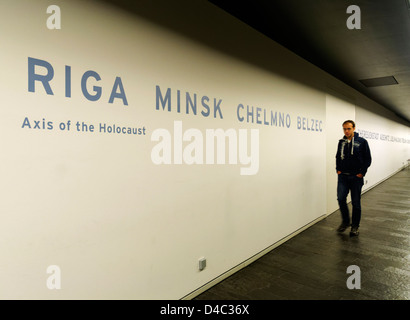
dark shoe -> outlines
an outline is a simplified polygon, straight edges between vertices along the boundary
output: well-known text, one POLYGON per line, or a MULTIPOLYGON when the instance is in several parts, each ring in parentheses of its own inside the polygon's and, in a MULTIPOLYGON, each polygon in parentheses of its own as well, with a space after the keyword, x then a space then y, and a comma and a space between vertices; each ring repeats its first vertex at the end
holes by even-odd
POLYGON ((353 225, 350 232, 350 236, 358 236, 359 234, 359 227, 355 227, 353 225))
POLYGON ((337 232, 341 233, 345 231, 350 225, 351 224, 347 224, 343 223, 338 227, 337 232))

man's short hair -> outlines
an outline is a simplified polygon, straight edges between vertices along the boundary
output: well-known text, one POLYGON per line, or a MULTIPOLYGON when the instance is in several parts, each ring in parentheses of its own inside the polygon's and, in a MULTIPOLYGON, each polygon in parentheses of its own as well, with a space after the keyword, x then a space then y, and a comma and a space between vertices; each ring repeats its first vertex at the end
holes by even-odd
POLYGON ((354 129, 355 127, 355 122, 352 120, 347 120, 345 121, 344 121, 343 125, 348 124, 346 123, 351 123, 354 129))

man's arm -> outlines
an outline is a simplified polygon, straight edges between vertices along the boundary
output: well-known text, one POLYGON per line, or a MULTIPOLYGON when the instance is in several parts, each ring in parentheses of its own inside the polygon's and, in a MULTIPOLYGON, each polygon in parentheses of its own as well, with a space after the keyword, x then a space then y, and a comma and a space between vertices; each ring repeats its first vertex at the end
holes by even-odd
POLYGON ((341 155, 340 148, 340 141, 338 144, 336 156, 336 170, 337 174, 340 174, 341 173, 340 168, 341 155))
POLYGON ((367 140, 365 140, 363 144, 363 151, 362 149, 363 155, 363 162, 361 170, 361 173, 357 176, 361 175, 361 177, 364 177, 367 172, 368 166, 369 168, 372 162, 371 154, 369 146, 367 140))

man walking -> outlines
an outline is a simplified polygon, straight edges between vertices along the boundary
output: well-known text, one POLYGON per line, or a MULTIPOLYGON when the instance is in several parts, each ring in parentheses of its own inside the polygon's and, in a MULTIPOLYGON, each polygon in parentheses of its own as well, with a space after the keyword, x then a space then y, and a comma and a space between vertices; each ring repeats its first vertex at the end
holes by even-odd
POLYGON ((336 169, 338 176, 337 197, 342 218, 342 222, 337 231, 343 232, 351 225, 350 237, 359 235, 359 228, 361 217, 361 192, 364 181, 363 179, 372 160, 369 146, 366 139, 359 137, 359 134, 355 132, 355 123, 351 120, 346 120, 343 124, 344 137, 339 142, 336 157, 336 169), (350 224, 350 216, 346 200, 349 192, 351 192, 352 208, 352 221, 350 224))

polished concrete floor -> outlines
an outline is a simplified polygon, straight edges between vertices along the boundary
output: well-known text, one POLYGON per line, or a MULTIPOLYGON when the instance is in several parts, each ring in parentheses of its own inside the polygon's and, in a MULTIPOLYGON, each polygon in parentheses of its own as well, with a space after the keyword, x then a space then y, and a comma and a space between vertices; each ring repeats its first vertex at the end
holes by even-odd
POLYGON ((349 237, 349 229, 343 234, 337 234, 336 229, 340 223, 340 212, 337 211, 270 252, 248 266, 194 298, 198 300, 348 300, 410 300, 410 169, 407 168, 362 195, 362 218, 359 237, 349 237), (360 268, 347 273, 347 267, 354 265, 360 268), (347 283, 361 288, 349 289, 347 283))

